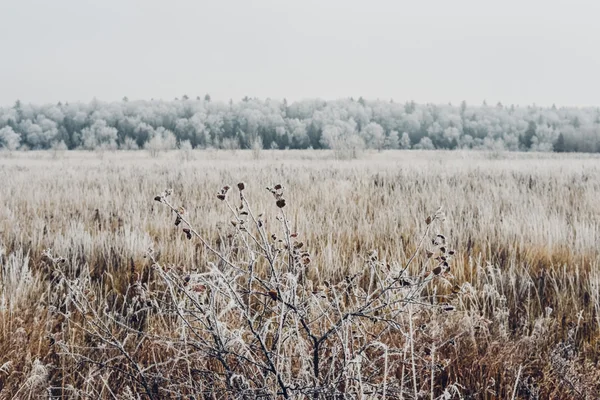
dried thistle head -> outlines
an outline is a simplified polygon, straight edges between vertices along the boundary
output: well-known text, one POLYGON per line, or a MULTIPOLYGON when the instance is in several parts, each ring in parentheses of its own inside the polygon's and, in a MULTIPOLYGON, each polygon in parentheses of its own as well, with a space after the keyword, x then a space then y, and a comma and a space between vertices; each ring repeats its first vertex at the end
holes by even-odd
POLYGON ((276 201, 276 203, 277 207, 281 208, 285 207, 286 203, 285 199, 281 198, 276 201))
POLYGON ((240 182, 237 184, 237 188, 238 186, 239 191, 243 191, 245 188, 245 184, 244 182, 240 182))
POLYGON ((226 196, 228 192, 231 188, 229 185, 226 185, 221 188, 221 189, 217 194, 217 198, 222 201, 226 199, 226 196))
POLYGON ((162 202, 172 195, 173 191, 173 189, 167 189, 164 191, 159 195, 154 197, 154 200, 158 202, 162 202))

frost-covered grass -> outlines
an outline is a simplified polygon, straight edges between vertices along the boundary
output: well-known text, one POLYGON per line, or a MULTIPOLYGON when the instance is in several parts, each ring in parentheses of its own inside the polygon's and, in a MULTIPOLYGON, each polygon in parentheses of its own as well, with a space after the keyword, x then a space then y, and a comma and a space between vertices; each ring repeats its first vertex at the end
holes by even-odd
MULTIPOLYGON (((219 258, 194 237, 190 241, 174 223, 173 211, 152 199, 166 188, 173 188, 172 205, 185 207, 185 218, 205 242, 235 265, 256 253, 258 275, 269 273, 257 242, 243 243, 237 216, 215 195, 225 184, 232 185, 231 205, 238 208, 236 183, 246 182, 245 193, 256 215, 262 214, 268 235, 280 229, 277 207, 265 187, 280 183, 284 185, 288 226, 310 254, 310 263, 303 272, 304 286, 323 303, 308 303, 306 313, 320 319, 329 304, 331 319, 360 304, 325 293, 358 273, 355 299, 374 293, 374 276, 393 276, 415 252, 424 233, 430 228, 425 244, 407 269, 420 292, 388 302, 390 320, 345 326, 323 355, 330 374, 305 371, 311 364, 293 361, 295 356, 311 354, 308 332, 285 327, 281 319, 291 308, 266 296, 275 286, 283 290, 276 296, 293 296, 289 283, 269 283, 246 301, 259 315, 295 343, 307 345, 288 352, 285 344, 261 355, 243 328, 243 310, 235 306, 218 316, 232 342, 244 337, 248 347, 232 344, 230 350, 267 363, 269 354, 286 387, 288 377, 330 392, 398 397, 475 395, 479 398, 594 397, 598 392, 600 309, 599 234, 600 158, 591 155, 455 152, 365 152, 356 160, 338 160, 331 151, 262 151, 238 151, 172 151, 152 158, 145 152, 17 152, 0 154, 0 398, 46 398, 49 389, 57 396, 80 398, 85 393, 102 398, 176 398, 176 392, 253 397, 257 386, 281 392, 276 374, 246 367, 227 378, 226 368, 201 345, 211 337, 197 314, 204 304, 189 304, 176 312, 187 286, 176 280, 191 274, 199 291, 222 288, 214 302, 223 306, 229 292, 201 274, 209 270, 209 261, 219 266, 219 258), (456 250, 445 276, 428 280, 433 266, 426 253, 437 233, 445 234, 447 250, 456 250), (447 218, 429 226, 425 220, 441 206, 447 218), (359 343, 372 345, 355 355, 359 343), (456 310, 442 313, 438 306, 451 306, 456 310), (43 251, 51 248, 53 261, 43 251)), ((290 389, 291 396, 314 395, 308 389, 290 389)), ((314 322, 316 329, 327 329, 327 322, 314 322)))

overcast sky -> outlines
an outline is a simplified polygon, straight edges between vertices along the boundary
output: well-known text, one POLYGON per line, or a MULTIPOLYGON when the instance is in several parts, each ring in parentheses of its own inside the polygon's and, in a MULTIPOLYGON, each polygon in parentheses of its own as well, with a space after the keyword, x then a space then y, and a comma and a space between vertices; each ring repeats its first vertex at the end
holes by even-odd
POLYGON ((34 103, 65 101, 120 100, 124 95, 132 99, 171 99, 186 94, 191 97, 210 93, 214 100, 239 100, 244 96, 295 100, 318 97, 330 100, 348 96, 436 103, 459 102, 464 99, 471 104, 487 103, 558 105, 600 105, 600 1, 505 0, 501 1, 470 0, 408 1, 303 0, 299 1, 267 0, 256 1, 148 0, 0 0, 0 105, 11 105, 17 99, 34 103))

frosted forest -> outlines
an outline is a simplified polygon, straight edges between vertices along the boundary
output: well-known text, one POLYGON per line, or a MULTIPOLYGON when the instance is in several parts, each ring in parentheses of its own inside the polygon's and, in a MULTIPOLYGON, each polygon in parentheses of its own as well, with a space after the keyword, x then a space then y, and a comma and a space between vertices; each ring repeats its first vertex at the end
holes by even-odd
POLYGON ((129 101, 126 97, 118 102, 103 102, 95 99, 88 103, 64 103, 37 105, 18 100, 11 106, 0 108, 0 148, 11 150, 45 149, 124 150, 145 149, 154 152, 178 148, 188 149, 197 148, 244 149, 251 148, 280 149, 331 149, 335 150, 388 149, 472 149, 500 151, 577 152, 600 152, 600 107, 550 107, 491 104, 432 104, 402 103, 391 100, 366 100, 361 97, 328 101, 316 99, 295 101, 249 98, 227 102, 213 101, 208 95, 192 98, 185 95, 170 101, 161 100, 129 101))

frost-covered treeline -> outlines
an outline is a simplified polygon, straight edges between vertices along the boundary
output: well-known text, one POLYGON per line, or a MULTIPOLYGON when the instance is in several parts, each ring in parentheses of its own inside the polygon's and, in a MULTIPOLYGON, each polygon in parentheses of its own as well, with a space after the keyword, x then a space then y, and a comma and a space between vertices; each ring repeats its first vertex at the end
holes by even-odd
POLYGON ((376 149, 416 148, 425 149, 446 149, 467 148, 501 150, 566 151, 600 152, 600 110, 596 108, 545 108, 534 106, 521 107, 497 105, 470 106, 464 102, 458 106, 374 101, 343 99, 334 101, 304 100, 289 104, 285 101, 251 99, 246 98, 239 102, 212 102, 209 95, 192 100, 186 96, 172 101, 140 101, 102 102, 31 105, 18 101, 11 107, 0 108, 0 146, 11 150, 56 148, 81 149, 145 149, 156 151, 181 146, 185 148, 254 148, 259 145, 268 148, 326 148, 340 150, 369 148, 376 149))

